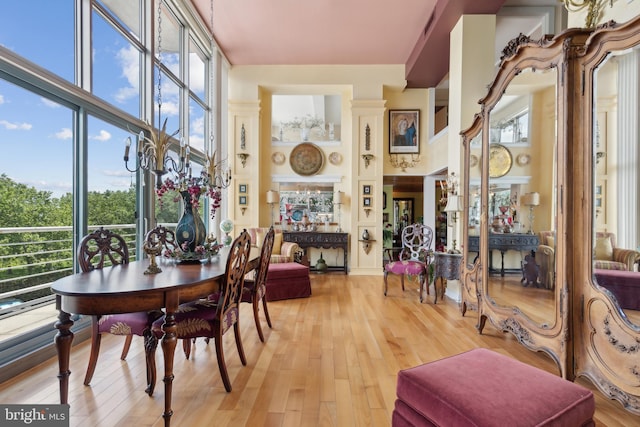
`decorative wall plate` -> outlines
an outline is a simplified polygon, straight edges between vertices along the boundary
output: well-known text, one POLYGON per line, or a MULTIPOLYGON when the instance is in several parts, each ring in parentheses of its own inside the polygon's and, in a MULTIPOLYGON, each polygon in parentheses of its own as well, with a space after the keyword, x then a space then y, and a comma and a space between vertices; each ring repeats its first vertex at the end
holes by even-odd
POLYGON ((280 165, 284 164, 285 160, 285 156, 284 153, 280 152, 274 152, 272 156, 272 162, 275 164, 280 165))
POLYGON ((300 175, 309 176, 317 174, 322 168, 324 161, 324 156, 322 151, 319 147, 312 143, 299 143, 291 152, 289 162, 294 172, 300 175))
POLYGON ((504 146, 500 144, 489 144, 489 178, 498 178, 507 174, 511 169, 513 160, 510 151, 504 146))
POLYGON ((523 166, 528 165, 530 162, 530 156, 529 154, 521 153, 516 158, 518 165, 523 166))
POLYGON ((332 152, 329 156, 329 162, 334 165, 338 165, 341 163, 342 159, 342 157, 340 153, 336 152, 332 152))
POLYGON ((470 167, 474 167, 478 164, 479 160, 477 156, 475 155, 470 155, 470 167))

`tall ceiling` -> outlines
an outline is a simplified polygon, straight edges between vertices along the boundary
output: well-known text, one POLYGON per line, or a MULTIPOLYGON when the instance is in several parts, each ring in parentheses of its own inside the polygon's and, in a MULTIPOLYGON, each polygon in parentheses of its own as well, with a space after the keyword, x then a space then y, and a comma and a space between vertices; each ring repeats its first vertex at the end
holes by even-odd
POLYGON ((495 14, 506 0, 403 0, 399 1, 379 0, 327 0, 317 1, 295 0, 190 0, 209 28, 213 11, 213 35, 230 62, 234 65, 384 64, 406 64, 407 87, 435 87, 449 71, 449 33, 462 14, 495 14))
MULTIPOLYGON (((462 14, 499 14, 496 23, 496 60, 503 46, 521 32, 536 38, 553 31, 557 12, 561 8, 557 0, 279 0, 190 0, 209 29, 213 28, 214 38, 232 65, 368 65, 405 64, 405 75, 408 88, 442 87, 436 93, 436 103, 443 106, 448 100, 449 34, 462 14)), ((404 175, 400 177, 389 177, 385 183, 409 191, 421 191, 423 178, 404 175)))

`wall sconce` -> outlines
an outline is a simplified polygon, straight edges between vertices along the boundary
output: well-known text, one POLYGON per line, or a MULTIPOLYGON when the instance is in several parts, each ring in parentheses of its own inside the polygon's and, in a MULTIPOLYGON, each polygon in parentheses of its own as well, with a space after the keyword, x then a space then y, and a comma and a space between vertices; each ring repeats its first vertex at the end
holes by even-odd
POLYGON ((249 156, 249 154, 247 153, 239 153, 237 154, 238 158, 240 158, 243 169, 244 168, 246 164, 246 161, 249 156))
POLYGON ((248 207, 242 207, 240 208, 242 216, 244 216, 245 212, 247 208, 248 207))
POLYGON ((597 151, 599 152, 596 152, 596 164, 598 164, 602 158, 604 158, 606 155, 606 153, 601 151, 597 151))
POLYGON ((532 193, 527 193, 522 196, 521 200, 521 204, 529 207, 529 213, 528 217, 530 225, 528 234, 534 234, 533 227, 534 215, 533 211, 534 207, 540 205, 540 197, 539 193, 535 192, 530 192, 532 193))
POLYGON ((367 218, 368 218, 370 213, 372 209, 371 207, 365 207, 364 210, 367 218))
POLYGON ((275 204, 279 204, 279 194, 278 192, 273 190, 269 190, 266 194, 266 199, 267 203, 271 206, 271 224, 273 227, 274 221, 274 206, 275 204))
POLYGON ((373 154, 363 154, 362 157, 364 161, 365 168, 368 168, 369 165, 371 160, 375 157, 374 156, 373 154))
POLYGON ((366 239, 368 240, 361 239, 360 242, 361 242, 363 251, 367 254, 369 253, 372 247, 372 243, 376 241, 374 240, 366 239))
POLYGON ((395 168, 401 168, 403 172, 406 172, 406 168, 414 167, 418 164, 420 160, 418 155, 411 154, 411 162, 407 161, 404 155, 402 157, 400 161, 397 154, 390 154, 390 161, 391 165, 395 168))

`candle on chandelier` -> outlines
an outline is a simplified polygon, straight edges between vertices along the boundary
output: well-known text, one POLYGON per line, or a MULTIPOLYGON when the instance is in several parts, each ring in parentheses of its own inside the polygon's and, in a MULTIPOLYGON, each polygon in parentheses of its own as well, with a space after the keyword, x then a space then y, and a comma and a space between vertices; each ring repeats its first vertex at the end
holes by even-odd
POLYGON ((126 141, 125 151, 124 156, 124 160, 127 161, 128 161, 130 148, 131 142, 132 144, 131 137, 128 137, 126 141))
POLYGON ((140 155, 143 151, 144 145, 144 141, 145 137, 143 131, 140 131, 139 135, 138 136, 138 152, 140 155))

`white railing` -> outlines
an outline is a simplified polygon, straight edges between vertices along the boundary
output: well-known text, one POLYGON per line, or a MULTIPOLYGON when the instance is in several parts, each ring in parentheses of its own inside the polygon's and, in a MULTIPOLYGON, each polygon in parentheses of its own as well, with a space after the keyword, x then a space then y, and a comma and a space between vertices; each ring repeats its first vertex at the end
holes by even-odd
MULTIPOLYGON (((57 279, 73 273, 73 263, 76 251, 73 247, 72 227, 53 226, 43 227, 12 227, 0 228, 0 319, 16 315, 52 303, 55 297, 50 290, 51 283, 57 279)), ((135 224, 116 224, 101 226, 122 235, 129 247, 131 259, 135 259, 135 250, 136 228, 135 224)), ((90 230, 98 229, 101 225, 89 226, 90 230)))

